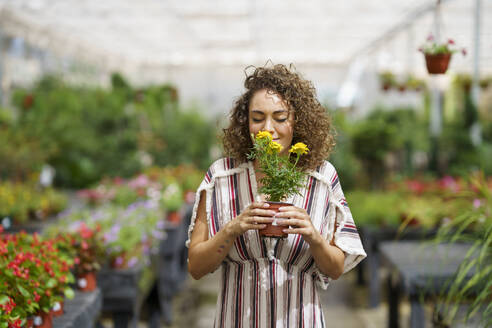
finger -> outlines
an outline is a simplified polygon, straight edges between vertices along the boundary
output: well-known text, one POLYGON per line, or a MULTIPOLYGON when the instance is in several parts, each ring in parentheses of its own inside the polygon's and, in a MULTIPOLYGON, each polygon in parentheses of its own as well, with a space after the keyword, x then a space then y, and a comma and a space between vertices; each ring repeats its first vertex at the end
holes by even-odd
POLYGON ((272 223, 274 220, 274 218, 272 217, 252 216, 254 217, 250 217, 251 221, 249 222, 258 223, 272 223))
POLYGON ((268 203, 264 202, 255 202, 253 203, 252 203, 247 207, 248 209, 261 208, 267 208, 271 206, 268 203))
POLYGON ((243 227, 245 227, 245 230, 256 230, 263 229, 267 226, 264 224, 247 224, 243 227))
POLYGON ((281 206, 283 207, 279 207, 278 210, 282 212, 283 211, 292 211, 296 210, 297 207, 293 206, 281 206))
POLYGON ((275 217, 278 218, 294 218, 304 220, 308 220, 309 216, 306 214, 295 211, 291 211, 289 212, 279 212, 275 214, 275 217))
POLYGON ((248 216, 250 217, 245 217, 243 220, 244 223, 248 224, 267 223, 271 223, 274 221, 273 217, 269 217, 253 216, 248 216))
POLYGON ((289 228, 287 229, 283 229, 283 232, 289 234, 299 234, 304 235, 309 234, 309 229, 303 228, 289 228))
POLYGON ((249 211, 250 216, 251 215, 260 216, 268 216, 270 217, 275 215, 276 213, 275 211, 263 209, 256 208, 249 211))
POLYGON ((284 207, 280 207, 279 210, 280 212, 284 212, 293 211, 302 213, 307 214, 307 211, 303 208, 298 207, 294 206, 286 206, 284 207))
POLYGON ((293 219, 277 219, 276 222, 280 225, 290 226, 301 227, 307 227, 309 226, 309 222, 305 220, 293 219))

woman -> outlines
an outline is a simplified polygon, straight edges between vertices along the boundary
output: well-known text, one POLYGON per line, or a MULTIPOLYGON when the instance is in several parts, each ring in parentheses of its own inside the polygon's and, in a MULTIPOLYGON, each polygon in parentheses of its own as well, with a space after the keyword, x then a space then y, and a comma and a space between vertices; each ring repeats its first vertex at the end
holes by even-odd
POLYGON ((311 83, 283 65, 256 68, 245 80, 246 92, 237 100, 231 114, 230 126, 224 130, 224 149, 231 158, 223 158, 212 164, 198 190, 187 242, 189 248, 188 267, 192 276, 197 280, 221 266, 221 280, 214 327, 325 327, 324 319, 315 284, 325 289, 331 279, 335 279, 352 268, 366 256, 345 199, 334 167, 325 160, 334 145, 330 119, 316 97, 315 90, 311 83), (292 143, 305 142, 311 151, 297 163, 309 174, 300 195, 294 195, 285 201, 295 205, 283 207, 278 215, 269 210, 263 196, 258 194, 258 184, 262 177, 257 163, 246 160, 252 146, 251 134, 269 130, 275 141, 281 144, 285 156, 292 143), (277 223, 285 226, 288 237, 283 239, 265 238, 259 236, 258 231, 275 218, 277 223))

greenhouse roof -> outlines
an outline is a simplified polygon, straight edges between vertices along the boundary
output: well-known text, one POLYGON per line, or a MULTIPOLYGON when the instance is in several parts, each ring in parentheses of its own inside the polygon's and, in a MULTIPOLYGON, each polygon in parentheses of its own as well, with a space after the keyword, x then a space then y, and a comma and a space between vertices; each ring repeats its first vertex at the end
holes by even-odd
MULTIPOLYGON (((172 66, 223 65, 237 65, 260 64, 270 59, 274 62, 293 62, 299 64, 333 66, 346 66, 357 57, 377 55, 379 65, 389 68, 413 71, 421 68, 413 58, 420 55, 416 50, 429 33, 433 31, 433 10, 436 0, 370 0, 326 1, 322 0, 286 1, 214 0, 210 1, 150 0, 0 0, 0 32, 9 37, 20 37, 28 44, 54 53, 59 56, 71 58, 111 70, 134 71, 172 66)), ((475 0, 450 0, 442 2, 440 30, 443 38, 452 37, 459 46, 465 47, 473 53, 475 0)), ((481 40, 480 61, 483 71, 492 71, 492 1, 481 1, 481 40)), ((471 72, 473 56, 456 59, 453 64, 460 70, 471 72)))

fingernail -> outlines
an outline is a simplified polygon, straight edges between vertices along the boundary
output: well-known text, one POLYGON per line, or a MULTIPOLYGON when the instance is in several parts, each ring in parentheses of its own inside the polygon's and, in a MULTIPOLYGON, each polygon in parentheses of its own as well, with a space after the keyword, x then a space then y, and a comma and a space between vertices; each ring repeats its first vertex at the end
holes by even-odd
POLYGON ((264 206, 262 207, 270 207, 270 204, 266 203, 262 205, 264 206))
POLYGON ((285 209, 285 207, 280 207, 279 210, 281 211, 285 209))

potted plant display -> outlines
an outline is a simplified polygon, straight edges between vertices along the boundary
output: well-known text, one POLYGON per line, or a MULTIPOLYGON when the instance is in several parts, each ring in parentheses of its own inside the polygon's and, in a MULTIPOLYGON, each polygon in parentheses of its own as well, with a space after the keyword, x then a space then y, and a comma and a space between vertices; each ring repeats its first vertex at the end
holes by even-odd
POLYGON ((103 252, 102 247, 102 240, 100 236, 100 228, 92 229, 88 227, 85 223, 81 223, 78 228, 76 233, 72 234, 73 240, 73 245, 78 255, 76 262, 77 287, 82 291, 87 292, 95 290, 97 286, 96 273, 101 268, 100 261, 103 252))
POLYGON ((163 208, 167 211, 167 221, 173 224, 179 224, 181 220, 181 216, 179 212, 184 202, 182 189, 178 183, 174 181, 170 182, 162 193, 161 204, 163 208))
MULTIPOLYGON (((265 175, 260 181, 262 185, 259 189, 259 192, 266 195, 271 210, 278 212, 278 209, 283 206, 288 206, 293 204, 283 202, 285 199, 294 194, 299 194, 299 190, 302 186, 302 182, 307 174, 296 166, 301 155, 306 154, 309 150, 307 146, 301 142, 297 143, 290 148, 288 156, 279 155, 283 147, 278 143, 272 140, 272 135, 266 131, 260 131, 254 138, 254 148, 247 158, 258 160, 260 171, 265 175)), ((287 236, 283 231, 284 227, 274 223, 267 224, 266 228, 259 231, 261 236, 281 238, 287 236)))
POLYGON ((397 84, 395 76, 392 72, 388 71, 386 71, 379 74, 379 78, 381 85, 382 90, 384 91, 388 91, 392 88, 396 86, 397 84))
MULTIPOLYGON (((427 38, 426 43, 418 49, 424 54, 426 62, 427 69, 430 74, 445 74, 448 68, 449 64, 452 54, 458 51, 455 47, 455 41, 449 38, 447 42, 443 43, 436 41, 433 35, 429 35, 427 38)), ((466 50, 463 48, 461 51, 463 55, 466 55, 466 50)))

